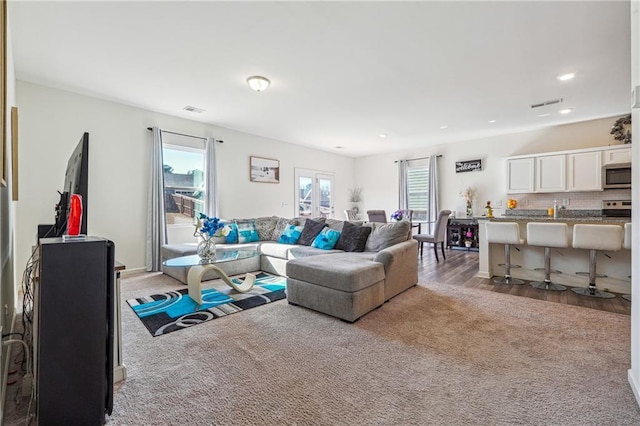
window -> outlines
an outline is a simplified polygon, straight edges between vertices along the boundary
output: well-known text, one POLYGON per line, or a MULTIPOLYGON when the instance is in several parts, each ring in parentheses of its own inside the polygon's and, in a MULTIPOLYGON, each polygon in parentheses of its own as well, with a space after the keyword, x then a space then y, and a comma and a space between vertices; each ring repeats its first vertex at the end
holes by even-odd
POLYGON ((204 166, 205 150, 196 148, 175 145, 163 144, 165 212, 167 226, 184 224, 193 225, 195 216, 204 211, 205 188, 204 175, 204 166))
POLYGON ((408 208, 413 211, 413 220, 422 221, 428 220, 428 213, 427 215, 429 200, 428 192, 429 182, 429 167, 425 165, 420 166, 408 166, 407 171, 408 199, 408 208))

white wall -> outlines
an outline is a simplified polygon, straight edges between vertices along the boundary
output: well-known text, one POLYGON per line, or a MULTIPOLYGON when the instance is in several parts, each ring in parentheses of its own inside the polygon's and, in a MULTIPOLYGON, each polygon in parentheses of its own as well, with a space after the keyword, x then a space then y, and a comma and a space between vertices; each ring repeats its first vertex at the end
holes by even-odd
MULTIPOLYGON (((3 333, 8 333, 11 329, 16 307, 16 288, 20 281, 14 278, 15 262, 15 233, 14 229, 15 207, 16 203, 12 201, 12 178, 11 157, 12 153, 11 142, 12 129, 11 124, 11 107, 16 105, 16 90, 15 75, 11 34, 8 29, 7 34, 6 69, 6 125, 5 129, 7 168, 7 187, 0 186, 0 313, 0 323, 3 333)), ((10 357, 8 357, 8 348, 3 346, 0 350, 0 383, 1 388, 0 395, 0 424, 4 415, 7 375, 9 368, 10 357)), ((10 22, 8 18, 8 27, 10 22)))
POLYGON ((18 80, 17 95, 20 111, 20 183, 21 197, 17 207, 17 269, 23 268, 35 241, 37 224, 53 223, 57 191, 62 187, 67 161, 83 132, 90 132, 88 223, 89 234, 110 237, 116 244, 116 257, 130 269, 143 268, 145 260, 146 213, 151 134, 146 127, 157 126, 166 130, 200 136, 211 136, 225 141, 217 146, 220 216, 226 218, 274 215, 293 217, 295 213, 293 172, 295 166, 335 173, 336 180, 336 213, 349 207, 348 188, 353 186, 353 159, 304 147, 97 99, 18 80), (249 181, 249 155, 280 159, 280 184, 253 183, 249 181))
MULTIPOLYGON (((638 166, 640 162, 640 110, 637 106, 632 112, 632 162, 633 166, 632 209, 633 234, 632 245, 632 278, 631 291, 634 302, 631 307, 631 368, 629 372, 629 381, 638 403, 640 404, 640 305, 638 301, 640 297, 640 257, 636 254, 640 252, 640 242, 638 230, 640 226, 640 170, 638 166)), ((631 42, 632 86, 639 90, 640 82, 640 1, 631 1, 631 42)))
POLYGON ((620 144, 609 133, 611 128, 617 117, 608 118, 572 124, 550 127, 545 129, 454 143, 437 145, 415 150, 397 152, 391 155, 376 155, 356 159, 356 185, 363 188, 363 211, 374 209, 385 209, 389 214, 398 208, 398 176, 396 160, 418 158, 430 155, 443 155, 438 160, 440 183, 440 207, 457 211, 459 217, 464 217, 465 203, 459 192, 466 187, 472 187, 478 190, 473 212, 477 215, 483 214, 486 201, 492 201, 495 213, 500 214, 504 209, 506 198, 506 157, 516 155, 603 146, 620 144), (479 172, 455 173, 455 161, 482 159, 483 170, 479 172), (502 208, 497 208, 496 201, 502 201, 502 208))

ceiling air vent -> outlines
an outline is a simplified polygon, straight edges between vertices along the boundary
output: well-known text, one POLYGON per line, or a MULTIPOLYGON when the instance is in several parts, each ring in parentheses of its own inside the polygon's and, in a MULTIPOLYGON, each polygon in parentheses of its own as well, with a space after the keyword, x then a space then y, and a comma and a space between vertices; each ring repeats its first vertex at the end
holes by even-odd
POLYGON ((562 102, 563 102, 563 98, 559 98, 559 99, 550 100, 535 104, 531 104, 530 106, 532 109, 546 106, 551 105, 558 104, 562 102))
POLYGON ((191 112, 197 113, 201 113, 205 111, 204 109, 199 108, 192 106, 186 106, 182 109, 191 112))

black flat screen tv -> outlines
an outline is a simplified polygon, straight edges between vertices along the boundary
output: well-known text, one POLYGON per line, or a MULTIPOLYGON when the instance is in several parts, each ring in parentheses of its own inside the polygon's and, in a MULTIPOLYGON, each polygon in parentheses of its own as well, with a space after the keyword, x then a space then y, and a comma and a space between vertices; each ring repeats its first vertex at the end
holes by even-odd
POLYGON ((88 195, 88 149, 89 133, 85 132, 70 157, 67 165, 63 189, 60 195, 60 201, 56 208, 56 219, 55 230, 56 236, 61 236, 66 233, 69 212, 70 198, 72 194, 79 194, 82 198, 82 216, 80 234, 87 235, 87 217, 88 195))

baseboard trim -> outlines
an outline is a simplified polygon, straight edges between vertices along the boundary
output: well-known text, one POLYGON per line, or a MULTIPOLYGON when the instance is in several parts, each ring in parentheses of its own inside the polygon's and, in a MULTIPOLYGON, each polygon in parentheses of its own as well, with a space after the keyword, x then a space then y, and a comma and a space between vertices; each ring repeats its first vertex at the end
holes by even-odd
POLYGON ((492 275, 486 272, 478 272, 476 275, 476 277, 490 279, 492 275))
POLYGON ((146 272, 146 267, 138 267, 140 268, 125 269, 121 271, 121 276, 127 276, 138 273, 145 272, 146 272))
POLYGON ((636 400, 636 402, 640 407, 640 387, 638 383, 634 378, 632 369, 628 369, 628 380, 636 400))

